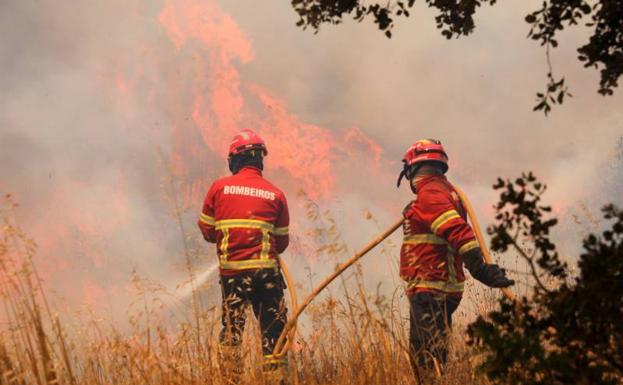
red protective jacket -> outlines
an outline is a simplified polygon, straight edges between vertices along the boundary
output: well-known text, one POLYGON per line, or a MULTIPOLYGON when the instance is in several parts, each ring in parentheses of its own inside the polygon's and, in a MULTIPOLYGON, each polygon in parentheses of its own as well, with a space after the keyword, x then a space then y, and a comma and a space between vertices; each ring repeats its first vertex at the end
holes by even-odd
POLYGON ((221 276, 230 276, 241 272, 263 268, 275 268, 279 265, 275 257, 286 249, 289 243, 288 229, 289 223, 289 214, 285 194, 264 178, 260 170, 253 167, 244 167, 237 174, 219 179, 213 183, 206 196, 198 224, 205 239, 209 242, 216 243, 221 276))
POLYGON ((416 180, 417 198, 405 208, 404 239, 401 249, 401 277, 408 282, 407 294, 411 295, 420 291, 431 291, 442 292, 458 296, 462 295, 465 278, 462 255, 469 250, 479 247, 471 227, 466 221, 466 211, 453 187, 444 176, 425 176, 416 180))

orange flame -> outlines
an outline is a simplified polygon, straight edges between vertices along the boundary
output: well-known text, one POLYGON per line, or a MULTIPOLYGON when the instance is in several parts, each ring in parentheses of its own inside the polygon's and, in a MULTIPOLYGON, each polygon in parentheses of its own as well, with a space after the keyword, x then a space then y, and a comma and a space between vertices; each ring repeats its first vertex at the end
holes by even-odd
MULTIPOLYGON (((186 207, 198 208, 210 181, 224 170, 228 144, 235 133, 243 127, 252 127, 263 136, 269 148, 267 173, 294 198, 296 190, 303 189, 311 199, 330 199, 340 187, 349 192, 353 187, 341 181, 340 176, 352 173, 359 177, 360 187, 365 186, 372 171, 376 180, 383 177, 383 148, 358 128, 333 130, 303 121, 289 110, 286 101, 263 85, 250 82, 241 76, 239 67, 255 60, 252 44, 233 18, 221 9, 216 0, 166 0, 158 19, 171 43, 165 46, 155 44, 115 58, 102 75, 102 85, 113 94, 113 102, 121 120, 142 117, 135 109, 141 106, 161 110, 170 126, 169 160, 174 174, 183 175, 188 183, 182 193, 182 199, 186 207), (132 54, 151 59, 157 64, 163 63, 163 58, 177 67, 168 73, 170 65, 162 65, 165 94, 158 93, 150 74, 132 54)), ((85 180, 77 181, 68 177, 62 180, 57 179, 46 194, 46 211, 32 214, 28 221, 35 224, 28 229, 39 245, 40 270, 70 302, 99 304, 106 294, 119 293, 123 281, 127 279, 127 271, 115 270, 112 242, 136 220, 123 177, 114 188, 101 188, 85 180), (67 280, 67 271, 84 273, 67 280)), ((124 3, 124 10, 140 21, 144 15, 134 6, 126 9, 124 3)), ((293 220, 293 227, 300 226, 303 216, 293 220)))
MULTIPOLYGON (((301 122, 298 117, 289 112, 285 102, 262 86, 241 80, 237 66, 254 60, 251 44, 244 33, 231 17, 220 9, 215 1, 184 0, 180 1, 168 0, 160 16, 160 21, 178 52, 190 50, 196 60, 194 70, 192 119, 206 149, 224 159, 230 139, 241 127, 253 127, 263 136, 269 147, 271 168, 285 173, 291 185, 303 188, 313 198, 328 198, 335 187, 336 177, 334 162, 348 156, 360 157, 366 166, 379 165, 382 153, 381 147, 357 128, 337 133, 322 127, 301 122), (259 111, 250 107, 259 103, 264 108, 259 111)), ((197 158, 188 154, 188 147, 176 147, 172 155, 179 169, 187 169, 183 162, 196 162, 197 158)))

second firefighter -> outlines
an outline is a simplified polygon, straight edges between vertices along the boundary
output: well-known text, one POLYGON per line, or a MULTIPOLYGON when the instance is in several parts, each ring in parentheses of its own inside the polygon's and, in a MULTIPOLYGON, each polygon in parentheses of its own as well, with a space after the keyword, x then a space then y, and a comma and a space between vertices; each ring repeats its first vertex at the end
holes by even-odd
POLYGON ((404 176, 416 197, 404 210, 404 238, 401 250, 401 277, 407 282, 407 293, 410 305, 410 344, 413 364, 425 368, 432 368, 435 362, 443 366, 447 359, 447 338, 452 322, 452 315, 459 305, 463 294, 465 278, 463 267, 464 265, 473 277, 488 286, 498 288, 507 287, 515 283, 506 277, 504 270, 495 265, 485 264, 482 253, 471 227, 467 222, 466 211, 455 189, 444 175, 448 169, 448 157, 439 140, 419 140, 409 148, 403 159, 404 167, 398 180, 398 186, 404 176))

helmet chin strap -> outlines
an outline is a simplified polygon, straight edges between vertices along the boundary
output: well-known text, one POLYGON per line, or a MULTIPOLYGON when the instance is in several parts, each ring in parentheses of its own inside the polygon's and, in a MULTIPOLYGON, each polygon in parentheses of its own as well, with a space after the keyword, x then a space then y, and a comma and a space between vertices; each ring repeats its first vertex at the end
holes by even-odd
POLYGON ((401 182, 401 181, 405 175, 406 173, 404 169, 400 172, 397 182, 397 186, 399 189, 401 182))
POLYGON ((403 163, 404 161, 403 169, 400 173, 397 182, 397 186, 399 189, 402 179, 405 178, 410 181, 415 174, 417 170, 417 167, 407 165, 405 161, 403 159, 403 163))
POLYGON ((415 178, 417 174, 417 170, 421 167, 416 165, 408 166, 405 164, 403 169, 399 175, 399 177, 397 181, 397 187, 400 187, 401 181, 404 178, 408 180, 409 182, 410 187, 413 193, 416 194, 416 190, 415 187, 412 182, 413 178, 415 178))

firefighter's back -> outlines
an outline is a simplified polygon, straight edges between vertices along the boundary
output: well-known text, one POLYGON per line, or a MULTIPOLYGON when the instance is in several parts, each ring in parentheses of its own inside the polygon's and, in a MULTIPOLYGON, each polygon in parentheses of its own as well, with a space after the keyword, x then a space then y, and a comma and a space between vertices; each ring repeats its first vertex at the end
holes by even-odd
POLYGON ((215 182, 221 188, 215 196, 215 220, 236 219, 259 219, 274 224, 281 210, 279 197, 283 194, 280 190, 271 183, 256 172, 249 172, 245 169, 237 174, 221 178, 215 182))
POLYGON ((216 232, 217 249, 222 275, 230 275, 242 271, 261 268, 275 268, 277 265, 276 256, 283 251, 283 237, 287 236, 288 222, 287 204, 283 192, 267 180, 262 177, 260 170, 248 166, 234 175, 222 178, 216 181, 213 186, 214 224, 216 232))

